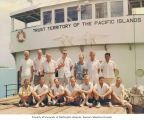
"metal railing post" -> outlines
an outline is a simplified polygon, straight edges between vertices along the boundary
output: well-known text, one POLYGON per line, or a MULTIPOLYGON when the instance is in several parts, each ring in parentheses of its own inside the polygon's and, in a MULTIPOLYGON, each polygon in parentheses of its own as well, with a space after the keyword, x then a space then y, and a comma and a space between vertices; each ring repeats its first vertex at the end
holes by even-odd
POLYGON ((6 99, 7 97, 7 85, 5 85, 6 89, 6 99))

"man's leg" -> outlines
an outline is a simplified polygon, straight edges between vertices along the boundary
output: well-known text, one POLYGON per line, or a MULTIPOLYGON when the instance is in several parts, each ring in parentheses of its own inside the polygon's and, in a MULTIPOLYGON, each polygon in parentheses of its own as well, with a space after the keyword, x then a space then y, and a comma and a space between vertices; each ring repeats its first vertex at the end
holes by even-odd
POLYGON ((39 107, 40 103, 43 107, 44 105, 43 101, 45 100, 47 96, 45 95, 44 95, 38 98, 37 99, 38 102, 37 103, 35 106, 36 108, 39 107))

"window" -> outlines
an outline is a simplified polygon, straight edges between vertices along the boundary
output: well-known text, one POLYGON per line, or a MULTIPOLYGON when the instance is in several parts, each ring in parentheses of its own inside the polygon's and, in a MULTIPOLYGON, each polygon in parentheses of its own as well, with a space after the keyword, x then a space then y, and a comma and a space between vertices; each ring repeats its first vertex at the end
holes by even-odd
POLYGON ((43 23, 44 25, 50 23, 51 23, 52 19, 52 11, 45 11, 47 12, 43 12, 43 23))
POLYGON ((64 22, 64 9, 56 9, 55 12, 55 23, 60 23, 64 22))
POLYGON ((132 0, 129 0, 129 7, 128 5, 129 11, 128 11, 130 16, 131 14, 132 16, 132 10, 133 8, 137 8, 144 7, 144 0, 134 0, 136 1, 132 0))
POLYGON ((68 16, 67 20, 70 21, 77 21, 78 19, 78 15, 77 6, 73 7, 69 7, 67 10, 67 16, 68 16))
POLYGON ((92 19, 92 5, 82 5, 81 8, 81 19, 84 20, 88 19, 92 19))
POLYGON ((96 10, 95 17, 98 18, 106 18, 107 16, 107 3, 99 3, 95 5, 95 12, 96 10))
POLYGON ((123 16, 123 1, 113 1, 115 2, 111 2, 111 17, 118 17, 123 16))

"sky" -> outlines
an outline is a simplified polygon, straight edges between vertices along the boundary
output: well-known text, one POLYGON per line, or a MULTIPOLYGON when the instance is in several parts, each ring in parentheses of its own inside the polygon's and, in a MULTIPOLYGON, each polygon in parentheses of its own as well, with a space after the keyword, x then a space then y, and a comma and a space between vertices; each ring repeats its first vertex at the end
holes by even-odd
MULTIPOLYGON (((15 62, 13 57, 10 53, 9 47, 10 41, 10 37, 11 25, 11 21, 10 16, 9 18, 11 12, 27 7, 29 7, 31 4, 25 0, 0 0, 0 28, 1 26, 0 33, 0 66, 13 67, 15 67, 15 62)), ((33 0, 34 4, 39 3, 45 2, 48 1, 48 0, 33 0)), ((52 0, 49 0, 50 1, 52 0)))

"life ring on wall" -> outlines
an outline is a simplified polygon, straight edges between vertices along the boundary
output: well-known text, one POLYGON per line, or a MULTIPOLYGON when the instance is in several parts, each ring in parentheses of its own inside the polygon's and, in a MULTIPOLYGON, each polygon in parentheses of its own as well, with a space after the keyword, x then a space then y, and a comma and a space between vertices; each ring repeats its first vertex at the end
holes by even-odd
POLYGON ((16 37, 19 43, 20 41, 21 43, 25 41, 26 37, 26 33, 22 30, 18 32, 16 37))

